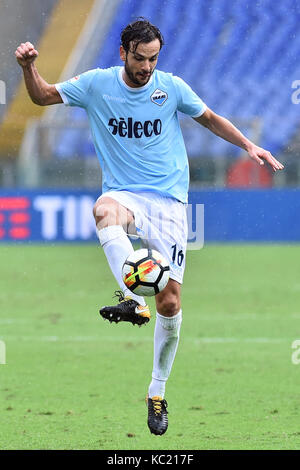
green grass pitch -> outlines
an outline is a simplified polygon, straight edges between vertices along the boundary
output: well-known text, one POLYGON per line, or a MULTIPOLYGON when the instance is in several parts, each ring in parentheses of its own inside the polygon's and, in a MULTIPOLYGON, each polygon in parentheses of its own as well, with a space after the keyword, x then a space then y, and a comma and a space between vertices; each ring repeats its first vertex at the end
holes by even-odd
POLYGON ((199 251, 189 251, 182 295, 183 320, 180 342, 172 373, 167 385, 166 398, 169 404, 169 430, 163 437, 150 435, 146 422, 145 396, 151 375, 154 320, 154 301, 150 300, 153 316, 149 324, 140 328, 127 324, 109 324, 97 314, 100 307, 111 303, 115 284, 101 248, 96 245, 48 245, 41 246, 1 245, 0 338, 6 345, 6 364, 0 365, 0 449, 163 449, 300 449, 300 366, 292 363, 292 342, 300 337, 300 246, 259 245, 208 245, 199 251))

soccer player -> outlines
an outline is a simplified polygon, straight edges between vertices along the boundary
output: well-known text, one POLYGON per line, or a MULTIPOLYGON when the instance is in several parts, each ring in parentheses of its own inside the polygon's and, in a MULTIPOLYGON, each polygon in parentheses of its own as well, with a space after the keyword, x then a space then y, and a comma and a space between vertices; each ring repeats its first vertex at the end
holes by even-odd
POLYGON ((188 160, 178 120, 177 110, 187 114, 218 136, 245 150, 261 166, 267 161, 275 172, 284 168, 269 152, 251 142, 229 121, 213 112, 181 78, 155 69, 164 41, 160 30, 145 19, 139 19, 125 27, 121 34, 120 57, 125 66, 90 70, 68 81, 57 84, 48 84, 39 74, 34 62, 39 53, 30 42, 20 44, 15 53, 18 62, 22 67, 28 92, 33 102, 39 105, 50 105, 60 103, 84 108, 88 115, 96 151, 101 165, 103 178, 102 194, 95 204, 94 213, 97 233, 111 269, 121 290, 116 292, 119 300, 117 305, 104 307, 99 311, 103 318, 115 322, 125 321, 140 325, 147 323, 150 318, 150 311, 144 299, 130 292, 123 282, 121 272, 124 261, 133 250, 128 234, 140 236, 143 245, 158 250, 170 262, 170 279, 165 289, 156 296, 156 320, 154 332, 154 353, 152 379, 148 389, 148 425, 151 432, 157 435, 165 433, 168 426, 167 403, 164 398, 166 382, 170 374, 177 348, 182 317, 181 302, 181 287, 183 279, 187 238, 186 208, 189 180, 188 160))

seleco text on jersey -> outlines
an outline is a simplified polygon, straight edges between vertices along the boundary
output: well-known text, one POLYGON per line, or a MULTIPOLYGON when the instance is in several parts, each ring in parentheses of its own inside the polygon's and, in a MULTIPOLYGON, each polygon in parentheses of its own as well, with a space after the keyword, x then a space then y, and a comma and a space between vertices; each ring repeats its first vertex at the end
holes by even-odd
POLYGON ((120 137, 126 137, 130 138, 134 137, 136 138, 140 138, 144 135, 146 137, 151 137, 153 134, 157 136, 161 134, 162 128, 162 123, 160 119, 155 119, 154 122, 148 120, 143 123, 139 121, 133 121, 133 117, 129 117, 127 121, 121 117, 119 121, 115 118, 111 118, 108 123, 108 125, 111 129, 113 135, 119 134, 120 137))

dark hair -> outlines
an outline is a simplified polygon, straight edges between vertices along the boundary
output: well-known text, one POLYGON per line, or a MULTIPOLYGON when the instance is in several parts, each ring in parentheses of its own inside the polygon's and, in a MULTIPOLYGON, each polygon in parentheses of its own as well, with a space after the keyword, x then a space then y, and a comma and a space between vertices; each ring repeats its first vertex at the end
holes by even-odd
POLYGON ((160 50, 164 43, 163 37, 159 29, 154 25, 149 22, 146 18, 142 17, 138 17, 137 20, 129 24, 125 27, 121 33, 121 44, 126 52, 128 53, 130 46, 130 42, 133 41, 133 51, 136 52, 137 46, 141 43, 148 43, 158 38, 160 42, 160 50))

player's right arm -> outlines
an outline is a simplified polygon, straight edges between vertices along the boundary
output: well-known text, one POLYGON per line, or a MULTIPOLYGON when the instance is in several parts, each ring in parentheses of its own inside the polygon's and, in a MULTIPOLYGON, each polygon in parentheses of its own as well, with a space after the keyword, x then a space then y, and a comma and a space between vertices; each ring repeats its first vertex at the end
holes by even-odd
POLYGON ((55 86, 47 83, 40 75, 35 65, 34 61, 38 56, 38 52, 30 42, 21 43, 19 47, 16 49, 15 54, 17 61, 22 68, 25 82, 28 93, 31 99, 35 104, 43 106, 62 103, 62 99, 55 86))

